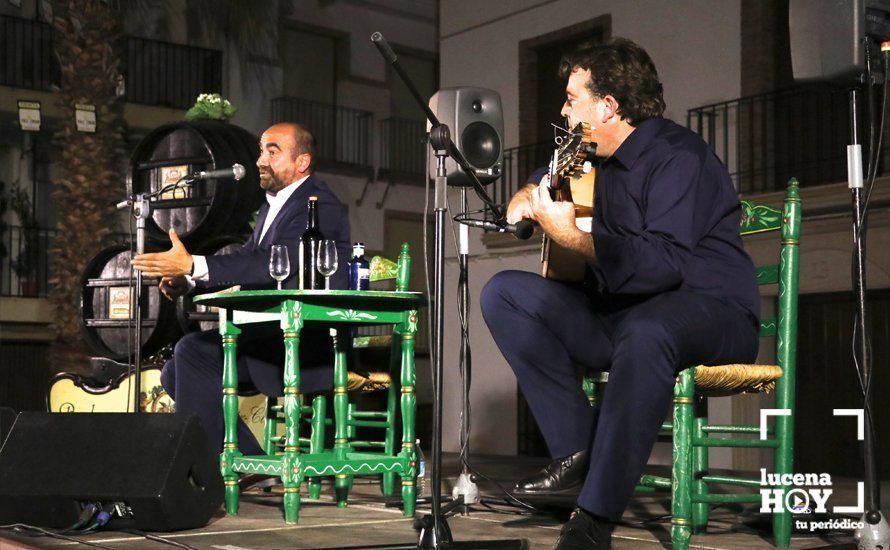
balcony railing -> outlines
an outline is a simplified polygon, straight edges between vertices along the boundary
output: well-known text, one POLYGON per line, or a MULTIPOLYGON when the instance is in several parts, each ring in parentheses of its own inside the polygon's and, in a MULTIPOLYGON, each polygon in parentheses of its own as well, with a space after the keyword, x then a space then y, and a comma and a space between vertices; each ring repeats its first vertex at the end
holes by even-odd
POLYGON ((427 151, 426 136, 426 124, 421 121, 393 117, 381 121, 380 160, 380 172, 382 176, 395 178, 416 179, 422 181, 426 172, 426 155, 427 151))
POLYGON ((288 121, 304 124, 310 129, 317 140, 319 161, 362 167, 371 167, 371 133, 373 116, 370 112, 343 107, 292 97, 281 97, 272 100, 272 123, 288 121))
MULTIPOLYGON (((49 252, 59 231, 54 229, 40 228, 25 228, 18 226, 8 226, 0 234, 0 297, 46 297, 49 289, 48 280, 51 272, 53 259, 49 252)), ((107 235, 102 241, 101 246, 109 246, 113 244, 127 244, 131 242, 129 233, 116 232, 107 235)))
POLYGON ((8 226, 0 237, 0 296, 31 297, 46 297, 48 288, 49 262, 49 250, 56 235, 56 230, 36 228, 24 228, 17 226, 8 226))
POLYGON ((122 70, 125 80, 127 101, 137 103, 183 109, 187 109, 193 105, 198 95, 202 93, 220 93, 222 89, 222 51, 133 37, 126 37, 122 70))
POLYGON ((846 158, 845 147, 849 140, 850 115, 846 90, 822 85, 802 87, 742 98, 691 109, 687 113, 687 126, 696 131, 709 143, 719 158, 726 164, 737 190, 743 194, 782 190, 791 176, 798 178, 802 185, 809 186, 846 180, 846 158))
POLYGON ((48 24, 38 21, 7 16, 0 16, 0 85, 46 91, 50 90, 52 84, 58 83, 59 77, 58 65, 53 50, 53 28, 48 24))
POLYGON ((553 142, 541 142, 528 145, 504 150, 502 177, 490 186, 489 193, 495 203, 506 204, 519 188, 525 185, 530 174, 538 168, 548 165, 554 150, 553 142))
MULTIPOLYGON (((182 109, 189 108, 200 93, 219 93, 222 88, 222 51, 134 37, 126 37, 115 45, 121 56, 121 70, 125 80, 126 99, 131 102, 182 109)), ((53 47, 53 28, 48 24, 34 20, 0 15, 0 85, 47 91, 60 82, 58 64, 53 47)))

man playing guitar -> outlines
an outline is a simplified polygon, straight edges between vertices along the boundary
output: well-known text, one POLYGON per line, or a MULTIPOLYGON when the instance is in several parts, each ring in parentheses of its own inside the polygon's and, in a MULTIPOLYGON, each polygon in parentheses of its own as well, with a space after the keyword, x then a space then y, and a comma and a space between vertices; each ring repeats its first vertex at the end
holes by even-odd
POLYGON ((648 53, 630 40, 619 39, 581 51, 563 60, 560 75, 567 78, 567 98, 561 112, 571 127, 587 122, 598 159, 591 231, 577 228, 573 203, 551 199, 548 177, 519 191, 508 205, 507 222, 512 223, 524 218, 535 220, 551 241, 587 260, 585 280, 578 284, 555 281, 530 272, 507 271, 496 274, 483 289, 480 308, 493 337, 517 377, 554 460, 539 473, 516 484, 515 493, 527 495, 579 491, 576 510, 560 532, 557 549, 610 548, 611 523, 621 519, 669 409, 676 373, 687 366, 753 362, 757 352, 759 301, 754 268, 739 235, 740 203, 726 169, 699 135, 662 117, 665 106, 658 74, 648 53), (576 367, 610 372, 601 406, 590 407, 576 373, 576 367))

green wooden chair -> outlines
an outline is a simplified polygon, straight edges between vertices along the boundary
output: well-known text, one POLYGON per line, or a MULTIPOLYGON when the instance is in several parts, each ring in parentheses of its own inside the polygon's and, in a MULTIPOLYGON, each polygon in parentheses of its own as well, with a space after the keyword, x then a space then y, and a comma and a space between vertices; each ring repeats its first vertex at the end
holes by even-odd
MULTIPOLYGON (((302 424, 309 427, 309 435, 298 437, 300 453, 319 453, 324 451, 325 427, 332 425, 332 420, 327 417, 327 399, 323 394, 314 397, 310 406, 305 405, 301 394, 300 411, 300 419, 302 424)), ((262 447, 265 453, 270 456, 278 456, 283 454, 286 444, 286 434, 284 430, 286 423, 283 403, 279 403, 279 398, 266 396, 266 403, 262 447)), ((309 497, 313 499, 320 498, 322 485, 320 477, 315 476, 306 478, 309 497)), ((267 486, 263 488, 268 491, 271 487, 267 486)))
MULTIPOLYGON (((358 409, 354 400, 350 400, 347 409, 347 420, 349 444, 351 448, 374 450, 381 450, 385 454, 394 453, 398 416, 398 397, 400 386, 398 379, 392 375, 398 372, 401 346, 398 328, 394 326, 391 334, 379 335, 360 334, 360 328, 352 338, 352 350, 389 348, 390 352, 388 369, 360 373, 353 369, 349 371, 347 388, 350 393, 382 391, 387 391, 385 411, 363 411, 358 409), (383 438, 356 440, 357 428, 375 428, 383 430, 383 438)), ((410 279, 411 257, 408 243, 402 243, 397 263, 382 256, 374 256, 370 262, 370 283, 380 283, 386 281, 395 281, 395 291, 403 292, 408 290, 410 279)), ((394 472, 384 472, 381 477, 381 491, 384 496, 391 496, 394 490, 395 476, 394 472)), ((349 487, 352 483, 352 476, 349 476, 349 487)))
MULTIPOLYGON (((779 474, 792 473, 793 449, 794 398, 799 280, 799 243, 801 224, 801 207, 797 180, 791 178, 784 198, 784 213, 770 207, 742 202, 741 234, 746 235, 771 231, 781 231, 781 248, 779 263, 756 268, 758 284, 778 284, 778 311, 776 317, 761 319, 760 337, 775 336, 777 365, 746 365, 694 366, 681 371, 674 389, 673 420, 662 426, 663 431, 673 433, 672 470, 670 478, 646 475, 641 478, 637 491, 671 490, 671 536, 674 549, 688 549, 692 534, 706 531, 710 505, 724 503, 761 503, 760 479, 711 475, 708 470, 708 451, 714 447, 768 448, 774 450, 774 471, 779 474), (707 398, 750 392, 769 392, 775 390, 775 409, 790 409, 791 415, 776 417, 766 439, 760 439, 760 425, 714 425, 707 421, 707 398), (711 485, 732 485, 757 489, 756 493, 711 493, 711 485), (715 437, 714 434, 747 434, 755 437, 737 438, 715 437)), ((784 510, 773 516, 774 540, 778 548, 789 548, 792 516, 784 510)), ((593 406, 599 400, 608 377, 606 372, 584 378, 583 387, 593 406)), ((784 496, 790 487, 781 487, 784 496)))

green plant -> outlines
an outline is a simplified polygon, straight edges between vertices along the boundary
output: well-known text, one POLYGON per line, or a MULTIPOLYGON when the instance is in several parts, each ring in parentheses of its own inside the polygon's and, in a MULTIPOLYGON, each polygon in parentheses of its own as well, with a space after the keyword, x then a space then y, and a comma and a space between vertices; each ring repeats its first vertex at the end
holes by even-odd
POLYGON ((22 246, 16 259, 12 260, 11 267, 20 279, 27 279, 33 272, 36 266, 36 256, 39 243, 39 233, 36 219, 33 214, 32 203, 29 194, 17 183, 12 186, 9 195, 9 205, 18 218, 21 229, 22 246))
POLYGON ((227 99, 222 98, 219 94, 214 93, 212 94, 200 94, 197 99, 195 105, 188 110, 185 116, 187 120, 209 119, 220 120, 226 120, 230 118, 235 114, 236 110, 227 99))
POLYGON ((8 256, 8 250, 6 247, 6 236, 8 229, 8 224, 4 221, 5 214, 8 208, 8 198, 5 189, 6 183, 0 179, 0 260, 8 256))

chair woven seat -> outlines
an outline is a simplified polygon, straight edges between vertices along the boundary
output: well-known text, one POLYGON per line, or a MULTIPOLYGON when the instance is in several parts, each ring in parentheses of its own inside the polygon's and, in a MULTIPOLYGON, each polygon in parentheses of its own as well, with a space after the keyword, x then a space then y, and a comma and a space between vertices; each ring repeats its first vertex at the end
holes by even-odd
POLYGON ((701 395, 711 397, 727 396, 742 393, 768 393, 775 388, 776 382, 782 375, 781 367, 774 365, 742 364, 730 364, 715 366, 699 366, 695 368, 695 375, 694 379, 696 391, 701 395))
POLYGON ((358 391, 362 393, 368 393, 376 391, 387 390, 390 386, 392 381, 389 373, 385 372, 371 372, 366 374, 349 371, 347 382, 347 391, 350 392, 358 391))
POLYGON ((353 349, 376 348, 382 348, 389 347, 392 342, 392 335, 365 335, 361 336, 357 336, 353 338, 353 349))

